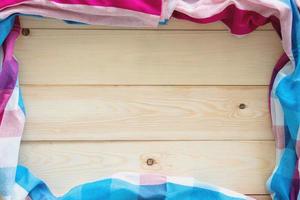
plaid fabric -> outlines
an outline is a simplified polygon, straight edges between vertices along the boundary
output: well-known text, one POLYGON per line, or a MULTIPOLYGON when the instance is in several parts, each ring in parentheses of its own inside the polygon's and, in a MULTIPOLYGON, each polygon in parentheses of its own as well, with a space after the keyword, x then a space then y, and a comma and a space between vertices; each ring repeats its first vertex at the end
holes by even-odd
MULTIPOLYGON (((222 199, 227 200, 237 200, 252 199, 245 196, 225 189, 212 186, 198 182, 192 178, 188 178, 168 177, 160 175, 148 174, 120 173, 121 174, 116 174, 111 177, 105 178, 96 182, 87 183, 83 185, 74 188, 64 195, 58 198, 62 200, 77 199, 85 200, 96 199, 118 200, 123 199, 133 200, 152 199, 158 200, 171 199, 193 200, 204 198, 210 200, 222 199)), ((29 196, 30 199, 46 199, 48 200, 57 199, 57 197, 53 196, 45 184, 40 180, 30 174, 26 168, 22 167, 18 167, 17 171, 16 182, 13 193, 13 199, 23 199, 28 198, 28 191, 30 191, 29 196)))
POLYGON ((274 70, 270 86, 270 108, 277 153, 276 167, 268 181, 267 185, 273 199, 279 200, 298 199, 300 178, 299 173, 300 134, 298 134, 300 121, 300 70, 299 66, 300 40, 300 17, 296 0, 156 0, 132 0, 128 1, 110 0, 0 0, 0 7, 0 129, 0 198, 8 200, 30 199, 34 200, 47 199, 106 199, 110 200, 125 199, 133 200, 138 199, 210 199, 214 200, 241 199, 251 199, 245 196, 224 189, 198 182, 191 178, 180 178, 146 174, 116 174, 109 178, 75 187, 62 197, 55 197, 43 182, 34 176, 24 167, 18 165, 18 155, 25 119, 25 112, 18 82, 18 64, 13 55, 14 44, 20 32, 20 28, 17 16, 21 14, 50 17, 89 24, 97 24, 131 26, 156 26, 160 23, 165 23, 171 16, 199 23, 209 23, 217 21, 221 21, 227 25, 233 35, 244 35, 250 33, 258 27, 270 22, 275 28, 282 39, 282 43, 285 53, 278 62, 274 70))

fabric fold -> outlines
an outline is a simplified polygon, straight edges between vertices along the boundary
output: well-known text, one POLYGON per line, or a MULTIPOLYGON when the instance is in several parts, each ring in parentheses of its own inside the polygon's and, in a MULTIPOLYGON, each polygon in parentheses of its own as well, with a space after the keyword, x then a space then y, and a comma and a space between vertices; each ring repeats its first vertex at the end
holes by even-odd
POLYGON ((299 66, 300 40, 300 17, 298 7, 300 1, 292 0, 155 0, 134 0, 130 1, 110 0, 1 0, 0 5, 0 110, 0 199, 9 200, 22 200, 59 199, 63 200, 76 199, 105 199, 109 200, 130 199, 181 199, 235 200, 252 198, 228 190, 197 181, 191 178, 168 177, 160 175, 120 173, 104 179, 75 187, 63 196, 56 197, 43 181, 32 175, 27 168, 18 165, 18 158, 21 138, 25 121, 25 111, 18 80, 18 64, 13 54, 14 45, 20 31, 18 15, 27 15, 48 17, 87 24, 98 24, 120 26, 143 27, 154 27, 166 22, 172 17, 197 23, 210 23, 222 21, 233 35, 247 35, 257 28, 271 22, 281 39, 284 53, 274 68, 270 83, 269 103, 272 122, 272 127, 276 144, 276 166, 267 183, 268 188, 274 200, 288 200, 300 199, 299 192, 299 170, 300 138, 299 134, 300 116, 300 70, 299 66))

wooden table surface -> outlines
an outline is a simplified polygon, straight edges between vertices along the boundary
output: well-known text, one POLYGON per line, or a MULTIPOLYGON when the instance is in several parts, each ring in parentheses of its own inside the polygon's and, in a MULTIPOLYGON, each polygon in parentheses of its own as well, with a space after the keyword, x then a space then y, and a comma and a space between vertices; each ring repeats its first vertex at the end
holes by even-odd
POLYGON ((21 148, 20 163, 29 167, 33 173, 47 182, 52 190, 57 195, 63 194, 74 186, 87 181, 92 181, 121 171, 157 173, 175 176, 192 176, 200 180, 256 197, 261 200, 269 199, 265 185, 266 180, 271 173, 275 162, 275 149, 268 108, 268 85, 273 67, 283 51, 279 38, 270 26, 266 26, 242 38, 233 37, 222 24, 199 25, 181 21, 172 20, 168 26, 163 26, 158 29, 138 29, 98 26, 68 25, 55 20, 24 17, 20 20, 23 26, 30 29, 30 34, 19 38, 16 47, 16 56, 19 61, 21 73, 20 81, 28 116, 21 148), (150 158, 154 161, 152 165, 147 164, 150 158))

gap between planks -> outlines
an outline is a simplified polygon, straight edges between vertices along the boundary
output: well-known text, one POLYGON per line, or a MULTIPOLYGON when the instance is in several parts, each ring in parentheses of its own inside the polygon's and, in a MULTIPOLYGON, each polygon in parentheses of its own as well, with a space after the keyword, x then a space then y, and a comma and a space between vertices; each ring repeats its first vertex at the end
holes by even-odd
MULTIPOLYGON (((65 23, 61 20, 54 19, 48 18, 37 18, 26 16, 20 16, 21 26, 25 28, 38 29, 85 29, 90 30, 94 29, 99 30, 103 29, 110 30, 108 29, 115 30, 125 30, 123 29, 132 30, 152 30, 150 29, 159 30, 204 30, 202 31, 209 30, 224 30, 228 31, 228 28, 223 23, 219 22, 212 23, 208 24, 199 24, 191 22, 185 20, 181 20, 172 18, 167 25, 159 25, 158 27, 150 28, 140 28, 116 27, 112 26, 94 25, 83 25, 69 24, 65 23)), ((275 31, 270 23, 266 25, 258 28, 257 31, 275 31)))
POLYGON ((269 195, 262 195, 248 194, 248 196, 250 196, 255 199, 258 200, 272 200, 271 196, 269 195))
MULTIPOLYGON (((59 25, 55 24, 58 22, 45 22, 47 23, 43 22, 43 25, 36 23, 35 25, 31 26, 27 26, 27 27, 35 29, 59 29, 65 29, 63 28, 70 29, 74 29, 74 27, 78 28, 80 28, 76 26, 71 26, 65 27, 65 25, 59 25)), ((205 28, 201 28, 205 26, 200 25, 194 26, 194 23, 191 28, 186 28, 184 29, 193 30, 210 31, 214 30, 212 31, 218 30, 216 31, 222 30, 226 30, 226 29, 220 26, 220 28, 217 27, 220 25, 216 25, 216 27, 212 27, 206 26, 205 28)), ((253 196, 259 200, 265 200, 270 199, 267 195, 263 195, 257 194, 259 195, 253 196)), ((106 29, 106 27, 101 27, 89 26, 88 29, 90 28, 93 29, 106 29)), ((169 30, 183 30, 182 27, 176 27, 172 29, 169 30)), ((49 143, 54 143, 61 142, 63 141, 52 141, 49 143)), ((258 30, 261 31, 268 31, 270 30, 260 29, 258 30)), ((79 141, 68 141, 68 143, 71 142, 77 142, 79 141)), ((82 143, 84 143, 84 140, 79 142, 82 143)), ((167 28, 172 27, 172 23, 171 26, 165 28, 167 28)), ((92 142, 90 141, 85 141, 85 142, 89 142, 92 142)), ((27 86, 25 87, 29 86, 29 85, 25 85, 27 86)), ((90 85, 88 86, 92 86, 94 85, 90 85)), ((86 28, 88 27, 84 27, 85 29, 86 28)), ((48 142, 43 141, 46 143, 48 142)), ((32 23, 32 22, 33 21, 29 22, 32 23)), ((31 86, 33 86, 34 85, 30 85, 31 86)), ((83 27, 80 27, 81 28, 83 28, 83 27)), ((29 142, 24 142, 27 143, 29 142)))

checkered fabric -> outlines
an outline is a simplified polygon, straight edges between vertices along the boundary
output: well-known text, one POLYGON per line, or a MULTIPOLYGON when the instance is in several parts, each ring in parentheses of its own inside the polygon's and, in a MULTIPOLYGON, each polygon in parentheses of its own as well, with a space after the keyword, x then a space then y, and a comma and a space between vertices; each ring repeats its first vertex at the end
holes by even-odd
POLYGON ((198 23, 208 23, 220 21, 227 25, 231 33, 235 35, 244 35, 267 23, 271 23, 282 40, 282 45, 285 53, 279 60, 274 69, 270 85, 270 108, 277 153, 276 167, 268 181, 267 186, 274 200, 300 199, 299 190, 299 172, 300 136, 299 132, 300 116, 300 68, 299 64, 300 42, 300 18, 297 1, 293 0, 0 0, 0 7, 0 160, 0 199, 11 200, 31 199, 35 200, 46 199, 56 199, 67 200, 71 199, 108 200, 174 199, 185 200, 201 199, 218 200, 252 199, 243 195, 224 189, 199 182, 191 178, 166 177, 161 175, 120 173, 96 182, 84 184, 74 188, 61 197, 55 197, 48 188, 45 183, 35 177, 23 166, 18 166, 18 157, 21 138, 25 121, 25 111, 18 81, 18 64, 13 54, 14 45, 20 31, 18 15, 27 15, 49 17, 88 24, 98 24, 124 26, 156 26, 160 23, 165 24, 170 17, 188 20, 198 23))

